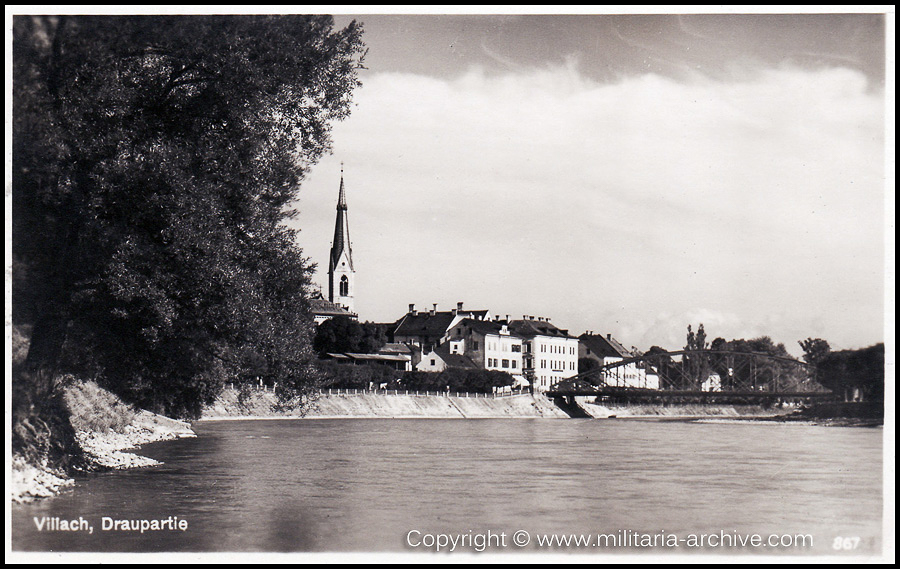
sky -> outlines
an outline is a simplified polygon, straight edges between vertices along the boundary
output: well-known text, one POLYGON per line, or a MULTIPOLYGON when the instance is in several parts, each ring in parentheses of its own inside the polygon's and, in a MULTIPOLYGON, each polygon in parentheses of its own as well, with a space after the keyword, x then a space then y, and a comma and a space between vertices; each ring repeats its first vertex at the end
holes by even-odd
POLYGON ((355 309, 362 321, 393 322, 413 303, 420 309, 450 310, 457 302, 504 317, 543 316, 576 335, 586 331, 612 335, 626 346, 678 349, 685 345, 686 326, 703 323, 709 339, 769 336, 799 356, 799 339, 822 337, 835 349, 858 348, 885 340, 885 299, 886 251, 893 255, 893 215, 886 207, 886 132, 886 99, 893 97, 892 77, 885 78, 885 15, 877 14, 619 15, 530 16, 510 15, 336 15, 338 27, 354 19, 363 22, 368 53, 350 117, 333 127, 333 153, 315 165, 302 186, 295 221, 304 253, 320 266, 314 281, 327 293, 327 265, 343 162, 356 280, 355 309))

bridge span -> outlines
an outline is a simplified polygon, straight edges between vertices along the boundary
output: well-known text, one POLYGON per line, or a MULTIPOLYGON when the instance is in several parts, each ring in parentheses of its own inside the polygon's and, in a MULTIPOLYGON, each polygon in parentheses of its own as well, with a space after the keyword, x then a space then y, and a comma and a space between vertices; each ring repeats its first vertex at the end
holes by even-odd
POLYGON ((835 396, 816 381, 815 368, 801 361, 762 353, 715 350, 685 350, 672 352, 657 352, 614 361, 563 380, 551 386, 545 395, 559 400, 564 399, 572 404, 574 397, 593 396, 600 402, 653 404, 772 405, 782 403, 813 403, 833 400, 835 396))

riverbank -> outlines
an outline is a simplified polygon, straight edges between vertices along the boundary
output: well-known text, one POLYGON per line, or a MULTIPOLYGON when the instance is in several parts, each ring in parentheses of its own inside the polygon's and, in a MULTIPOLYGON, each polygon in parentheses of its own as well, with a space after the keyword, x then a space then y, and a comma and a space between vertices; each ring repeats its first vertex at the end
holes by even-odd
POLYGON ((715 418, 720 419, 769 419, 786 416, 796 411, 794 407, 765 407, 758 405, 702 405, 698 404, 678 405, 643 404, 619 405, 605 405, 593 403, 594 397, 576 397, 577 404, 592 418, 626 418, 693 419, 715 418))
MULTIPOLYGON (((148 443, 196 436, 188 424, 143 410, 133 409, 114 396, 90 382, 73 384, 65 389, 64 400, 71 413, 69 419, 75 431, 76 444, 83 456, 78 471, 94 471, 143 467, 159 464, 156 460, 126 452, 148 443)), ((75 483, 68 473, 53 465, 45 458, 29 461, 19 455, 13 455, 11 463, 11 498, 13 502, 27 502, 53 495, 75 483)))

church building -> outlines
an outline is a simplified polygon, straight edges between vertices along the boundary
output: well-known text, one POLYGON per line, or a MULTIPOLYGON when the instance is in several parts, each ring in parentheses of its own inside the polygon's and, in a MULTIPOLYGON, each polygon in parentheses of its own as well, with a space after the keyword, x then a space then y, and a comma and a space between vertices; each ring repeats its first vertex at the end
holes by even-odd
POLYGON ((329 259, 329 301, 344 307, 352 313, 354 309, 354 292, 355 286, 354 279, 355 271, 353 267, 352 251, 349 235, 348 209, 346 200, 342 168, 334 236, 329 259))
POLYGON ((328 299, 320 298, 312 298, 312 310, 317 324, 334 316, 346 316, 356 320, 358 316, 354 311, 355 273, 353 262, 351 244, 349 233, 348 210, 346 199, 342 166, 334 236, 329 257, 328 284, 328 299))

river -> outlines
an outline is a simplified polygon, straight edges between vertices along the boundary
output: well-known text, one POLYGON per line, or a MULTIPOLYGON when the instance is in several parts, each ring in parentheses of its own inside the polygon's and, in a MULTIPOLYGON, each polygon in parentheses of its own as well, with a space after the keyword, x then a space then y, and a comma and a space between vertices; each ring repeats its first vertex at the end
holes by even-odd
POLYGON ((140 453, 165 462, 162 466, 87 475, 59 497, 12 507, 12 547, 19 551, 394 551, 433 552, 441 534, 457 540, 456 551, 615 553, 635 552, 833 554, 837 545, 862 555, 880 553, 882 498, 882 429, 826 427, 790 424, 702 423, 666 421, 512 419, 456 420, 333 419, 202 422, 193 425, 199 437, 144 446, 140 453), (103 520, 163 520, 172 516, 184 521, 188 528, 151 531, 103 530, 103 520), (70 531, 39 531, 36 522, 43 518, 84 519, 94 531, 70 531), (543 534, 583 534, 593 540, 590 546, 542 547, 538 542, 543 534), (753 534, 782 543, 799 541, 798 534, 811 536, 812 546, 725 546, 753 534), (715 535, 716 546, 699 545, 699 535, 715 535), (601 548, 596 534, 612 535, 601 548))

